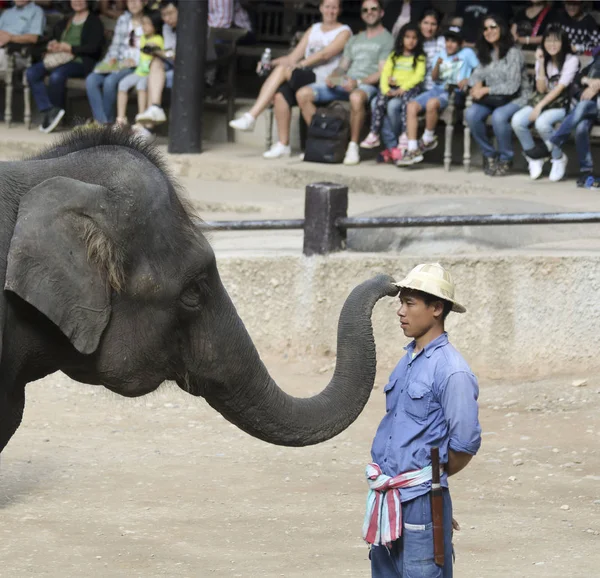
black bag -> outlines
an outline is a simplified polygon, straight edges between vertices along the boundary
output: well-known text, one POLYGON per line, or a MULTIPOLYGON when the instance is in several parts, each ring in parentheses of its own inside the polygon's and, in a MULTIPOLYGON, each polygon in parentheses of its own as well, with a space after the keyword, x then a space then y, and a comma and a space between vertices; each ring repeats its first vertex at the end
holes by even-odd
POLYGON ((327 107, 318 108, 307 131, 307 137, 304 156, 304 161, 310 162, 333 163, 341 163, 344 159, 350 136, 350 126, 349 111, 339 103, 334 103, 327 107))
POLYGON ((477 103, 485 106, 490 108, 494 110, 503 106, 507 104, 512 101, 515 97, 515 95, 493 95, 487 94, 482 98, 478 100, 473 101, 477 103))

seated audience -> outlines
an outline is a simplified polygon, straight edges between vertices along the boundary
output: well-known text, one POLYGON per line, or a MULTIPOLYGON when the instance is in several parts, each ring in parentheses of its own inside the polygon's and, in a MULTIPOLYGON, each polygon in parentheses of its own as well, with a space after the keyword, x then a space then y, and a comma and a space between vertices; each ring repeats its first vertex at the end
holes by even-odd
POLYGON ((383 8, 385 12, 382 22, 383 26, 391 32, 395 40, 401 28, 410 22, 417 22, 422 20, 424 12, 433 8, 432 0, 386 0, 383 4, 383 8))
POLYGON ((534 49, 541 44, 543 36, 547 26, 557 19, 557 15, 550 1, 546 0, 530 0, 529 6, 523 8, 516 13, 511 28, 511 32, 516 43, 521 45, 525 49, 534 49))
POLYGON ((477 54, 480 64, 474 71, 469 82, 474 103, 465 110, 465 118, 473 136, 483 154, 484 174, 491 176, 502 176, 508 172, 514 155, 512 148, 512 136, 510 121, 513 115, 528 102, 531 91, 522 53, 520 49, 514 46, 514 41, 505 20, 496 16, 487 16, 484 21, 482 31, 477 43, 477 54), (487 134, 486 120, 491 114, 492 126, 496 138, 497 150, 490 141, 487 134))
POLYGON ((262 87, 256 101, 249 112, 228 124, 236 130, 250 131, 254 129, 257 117, 273 102, 278 134, 278 142, 268 151, 263 156, 270 159, 289 156, 291 152, 289 141, 291 114, 291 107, 297 105, 296 95, 298 90, 315 82, 323 82, 339 66, 345 44, 352 35, 349 27, 338 22, 338 17, 341 11, 340 0, 322 0, 319 7, 323 22, 314 24, 307 30, 302 39, 290 54, 272 61, 274 68, 262 87))
POLYGON ((566 0, 564 3, 564 10, 558 15, 558 21, 567 33, 570 42, 573 50, 577 54, 582 54, 590 51, 600 44, 600 34, 598 26, 593 16, 586 11, 582 0, 566 0))
POLYGON ((30 0, 15 0, 14 6, 3 11, 0 17, 0 73, 4 72, 7 68, 7 62, 6 45, 10 43, 19 44, 35 44, 42 35, 45 24, 45 17, 42 9, 30 0))
POLYGON ((531 157, 535 150, 535 144, 529 127, 533 123, 540 138, 547 143, 552 154, 552 168, 549 177, 551 181, 560 180, 564 175, 567 163, 567 156, 549 142, 554 130, 554 125, 565 118, 570 100, 570 87, 579 69, 579 60, 572 52, 568 37, 561 27, 552 25, 546 29, 541 46, 536 53, 535 75, 536 90, 529 104, 513 115, 511 123, 514 131, 521 144, 527 159, 530 177, 535 180, 541 176, 545 159, 531 157))
POLYGON ((129 90, 135 87, 137 92, 138 112, 141 113, 147 109, 147 83, 153 52, 164 50, 164 42, 161 34, 162 24, 161 16, 159 11, 146 11, 142 18, 143 35, 141 39, 139 63, 135 70, 120 80, 118 87, 117 116, 116 123, 123 127, 128 124, 126 112, 129 90))
POLYGON ((475 48, 484 19, 489 15, 493 14, 509 22, 512 16, 511 2, 500 0, 456 0, 456 9, 455 18, 461 18, 450 23, 453 25, 458 25, 462 27, 465 39, 464 46, 467 47, 475 48))
MULTIPOLYGON (((316 111, 315 103, 323 103, 339 100, 349 101, 351 106, 350 127, 350 139, 343 163, 347 165, 354 165, 360 162, 358 145, 366 114, 366 106, 377 93, 377 86, 388 57, 393 47, 393 36, 384 28, 381 22, 383 14, 379 0, 363 0, 362 5, 361 16, 366 25, 366 30, 352 37, 346 45, 341 64, 327 76, 324 83, 316 82, 298 91, 296 96, 305 121, 309 126, 316 111)), ((417 31, 414 35, 415 46, 419 51, 418 57, 422 52, 422 46, 417 31)), ((393 64, 388 65, 388 76, 393 75, 393 64)), ((398 45, 402 46, 403 41, 399 36, 398 45)), ((424 58, 422 58, 422 67, 424 76, 424 58)), ((400 59, 403 52, 400 47, 400 59)), ((414 59, 410 59, 411 66, 414 59)))
POLYGON ((374 103, 370 133, 362 143, 361 147, 369 149, 379 146, 380 142, 380 131, 389 101, 393 99, 398 100, 401 123, 405 127, 406 103, 418 93, 425 78, 426 64, 421 35, 417 25, 409 23, 404 25, 397 35, 395 48, 386 61, 381 74, 380 85, 380 92, 374 103))
MULTIPOLYGON (((579 164, 579 176, 577 180, 577 187, 589 186, 589 180, 594 188, 598 188, 598 182, 592 177, 593 165, 589 136, 599 111, 598 100, 600 96, 600 47, 593 51, 594 60, 579 73, 574 84, 576 89, 575 94, 579 101, 572 111, 567 115, 559 127, 549 139, 550 143, 560 151, 574 130, 576 148, 579 164)), ((566 162, 559 167, 563 170, 562 174, 557 172, 555 180, 560 180, 566 171, 566 162)), ((553 158, 557 155, 552 148, 553 158)))
POLYGON ((407 118, 408 148, 397 161, 398 166, 411 165, 423 161, 423 154, 436 148, 438 143, 435 131, 439 118, 440 113, 448 106, 450 91, 454 91, 457 104, 463 104, 465 92, 468 88, 469 79, 473 70, 480 64, 472 48, 463 47, 463 35, 460 27, 451 26, 444 33, 446 48, 436 56, 436 63, 432 73, 434 87, 418 96, 409 106, 415 103, 418 107, 418 112, 426 109, 425 129, 421 140, 417 141, 418 121, 416 114, 407 118))
POLYGON ((72 14, 59 21, 52 32, 52 38, 46 48, 46 52, 57 62, 65 62, 48 70, 49 60, 33 64, 26 72, 32 95, 43 118, 40 130, 46 133, 53 131, 61 121, 65 113, 64 106, 67 79, 75 77, 83 78, 92 70, 101 55, 104 42, 104 29, 100 18, 89 9, 88 0, 70 0, 72 14), (49 76, 48 87, 44 82, 45 76, 49 76))
POLYGON ((117 21, 111 43, 104 58, 86 79, 86 90, 94 121, 101 124, 111 124, 115 122, 115 110, 118 85, 121 79, 130 74, 138 63, 140 55, 140 41, 142 34, 142 15, 144 8, 144 0, 127 0, 127 10, 121 15, 117 21))

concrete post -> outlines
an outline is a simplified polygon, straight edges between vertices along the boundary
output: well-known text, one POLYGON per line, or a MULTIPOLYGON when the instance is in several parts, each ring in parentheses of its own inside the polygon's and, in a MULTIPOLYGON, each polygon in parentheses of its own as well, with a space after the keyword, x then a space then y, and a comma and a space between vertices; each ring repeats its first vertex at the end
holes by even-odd
POLYGON ((177 47, 175 60, 174 79, 172 93, 168 152, 176 154, 202 152, 202 117, 205 88, 205 67, 208 24, 208 1, 186 1, 178 3, 177 47))
POLYGON ((304 244, 303 251, 304 255, 309 256, 316 254, 324 254, 345 249, 346 243, 346 230, 341 230, 335 226, 335 220, 339 217, 347 217, 348 201, 348 187, 333 183, 324 182, 311 184, 306 187, 305 202, 304 244))

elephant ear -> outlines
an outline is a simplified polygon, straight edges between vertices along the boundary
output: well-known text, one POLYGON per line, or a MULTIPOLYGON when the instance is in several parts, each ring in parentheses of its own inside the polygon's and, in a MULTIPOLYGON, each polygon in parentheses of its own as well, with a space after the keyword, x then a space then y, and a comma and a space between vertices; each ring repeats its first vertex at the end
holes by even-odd
POLYGON ((109 213, 117 210, 107 188, 64 177, 53 177, 37 185, 22 197, 8 256, 5 289, 15 293, 50 319, 82 354, 90 354, 96 350, 110 317, 111 309, 111 287, 118 291, 123 285, 123 269, 122 258, 111 234, 109 213))

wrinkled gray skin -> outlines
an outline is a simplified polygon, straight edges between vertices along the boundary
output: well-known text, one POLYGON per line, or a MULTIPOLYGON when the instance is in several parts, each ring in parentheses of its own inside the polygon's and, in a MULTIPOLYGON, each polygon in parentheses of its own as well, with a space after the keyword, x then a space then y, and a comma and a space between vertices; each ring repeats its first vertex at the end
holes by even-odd
POLYGON ((214 255, 198 224, 190 218, 155 153, 120 133, 91 132, 64 138, 62 144, 32 160, 0 164, 0 281, 5 290, 0 296, 0 453, 21 423, 26 384, 60 369, 79 382, 101 385, 123 396, 140 396, 155 390, 164 380, 173 380, 190 395, 201 396, 224 417, 251 435, 277 445, 302 446, 322 442, 340 433, 356 419, 368 399, 375 378, 375 348, 370 319, 372 308, 381 297, 398 293, 388 276, 380 276, 358 286, 348 298, 341 313, 338 331, 338 360, 332 381, 320 394, 303 400, 286 395, 269 376, 219 277, 214 255), (123 264, 123 286, 115 288, 109 274, 119 254, 123 264), (103 241, 104 259, 88 250, 90 229, 103 241))

